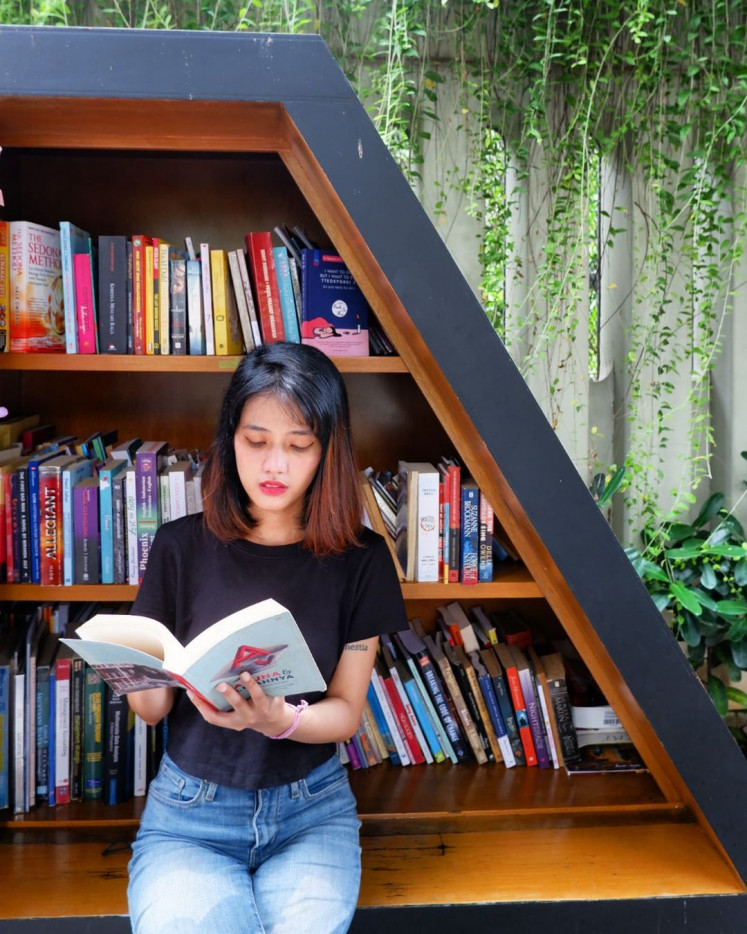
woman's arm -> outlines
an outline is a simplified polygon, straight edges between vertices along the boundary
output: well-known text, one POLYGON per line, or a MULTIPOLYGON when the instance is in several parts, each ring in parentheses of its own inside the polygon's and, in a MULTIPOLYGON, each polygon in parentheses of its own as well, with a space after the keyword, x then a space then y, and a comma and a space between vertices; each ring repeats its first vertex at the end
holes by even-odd
POLYGON ((137 692, 126 695, 131 709, 149 725, 155 725, 169 713, 173 705, 176 688, 162 687, 137 692))
MULTIPOLYGON (((297 727, 290 738, 304 743, 320 743, 341 742, 350 738, 359 726, 376 654, 378 637, 346 644, 324 698, 303 711, 297 727)), ((267 736, 278 736, 291 726, 296 712, 281 697, 268 697, 254 679, 245 673, 242 678, 252 700, 247 700, 227 684, 217 686, 232 706, 232 710, 225 712, 216 711, 189 691, 188 695, 205 720, 211 724, 234 730, 253 729, 267 736)))

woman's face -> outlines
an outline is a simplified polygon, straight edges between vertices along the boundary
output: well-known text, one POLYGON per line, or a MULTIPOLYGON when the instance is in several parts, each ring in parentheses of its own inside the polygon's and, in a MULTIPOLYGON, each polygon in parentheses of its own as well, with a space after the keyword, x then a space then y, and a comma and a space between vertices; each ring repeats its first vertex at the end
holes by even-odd
POLYGON ((315 476, 321 459, 321 444, 312 431, 302 420, 298 412, 281 403, 272 394, 251 397, 245 405, 234 438, 234 448, 238 474, 242 485, 249 498, 251 516, 260 523, 265 518, 286 519, 296 527, 301 525, 304 497, 315 476))

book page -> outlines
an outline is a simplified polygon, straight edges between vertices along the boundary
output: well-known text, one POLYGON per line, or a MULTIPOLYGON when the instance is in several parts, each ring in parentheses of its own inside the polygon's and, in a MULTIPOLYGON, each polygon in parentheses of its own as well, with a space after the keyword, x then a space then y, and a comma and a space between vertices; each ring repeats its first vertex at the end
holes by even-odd
POLYGON ((158 621, 143 616, 112 614, 98 614, 76 629, 76 633, 80 638, 115 645, 128 646, 161 661, 169 655, 183 651, 180 643, 166 627, 158 621))

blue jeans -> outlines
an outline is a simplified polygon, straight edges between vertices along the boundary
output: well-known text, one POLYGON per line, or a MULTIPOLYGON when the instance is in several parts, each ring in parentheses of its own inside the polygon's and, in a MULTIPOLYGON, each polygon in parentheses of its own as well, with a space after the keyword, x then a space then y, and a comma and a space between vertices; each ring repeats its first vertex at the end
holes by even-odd
POLYGON ((128 896, 133 934, 342 934, 349 928, 356 906, 360 880, 359 822, 346 771, 335 756, 311 772, 305 779, 278 787, 249 791, 226 787, 187 775, 165 754, 158 774, 152 782, 129 868, 130 878, 128 896))

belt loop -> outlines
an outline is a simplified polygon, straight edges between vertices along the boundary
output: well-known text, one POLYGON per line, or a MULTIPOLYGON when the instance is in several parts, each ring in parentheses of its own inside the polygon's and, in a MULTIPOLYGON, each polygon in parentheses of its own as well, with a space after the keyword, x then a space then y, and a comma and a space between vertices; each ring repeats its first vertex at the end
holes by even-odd
POLYGON ((298 781, 294 781, 290 783, 290 795, 291 799, 296 799, 300 797, 300 785, 298 781))
POLYGON ((205 797, 205 801, 211 802, 214 800, 217 790, 217 784, 213 782, 209 782, 207 785, 207 789, 205 797))

